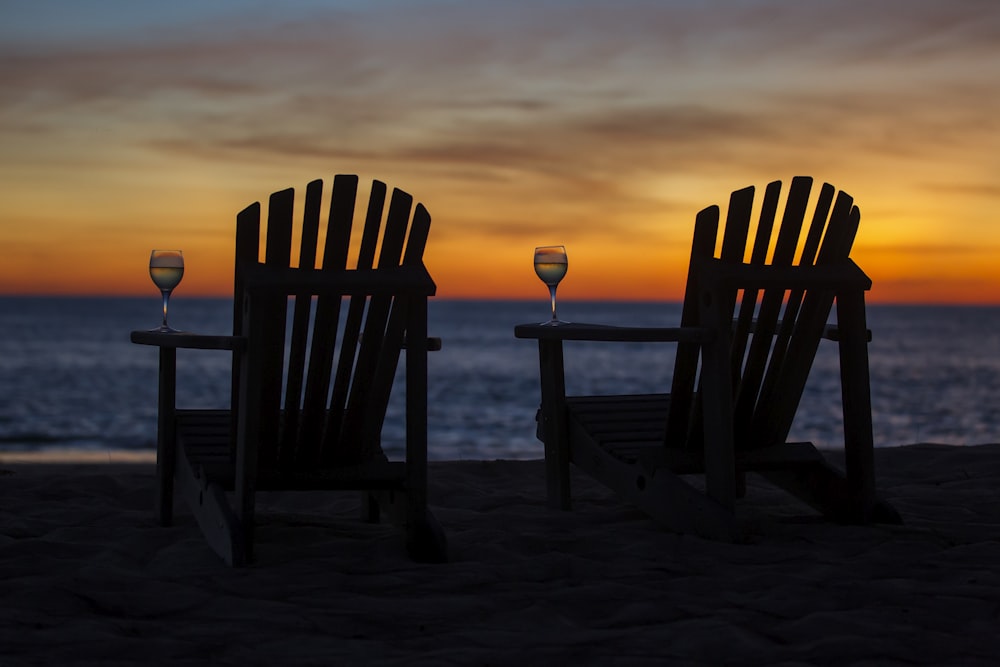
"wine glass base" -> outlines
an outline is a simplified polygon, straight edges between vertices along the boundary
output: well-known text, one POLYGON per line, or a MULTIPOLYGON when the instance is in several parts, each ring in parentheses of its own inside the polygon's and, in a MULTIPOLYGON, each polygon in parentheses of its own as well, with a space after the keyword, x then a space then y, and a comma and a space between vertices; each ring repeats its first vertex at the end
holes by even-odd
POLYGON ((544 322, 540 323, 540 326, 558 326, 567 325, 571 323, 566 321, 555 319, 544 322))
POLYGON ((149 332, 166 333, 184 333, 180 330, 178 330, 168 326, 161 326, 156 328, 150 329, 149 332))

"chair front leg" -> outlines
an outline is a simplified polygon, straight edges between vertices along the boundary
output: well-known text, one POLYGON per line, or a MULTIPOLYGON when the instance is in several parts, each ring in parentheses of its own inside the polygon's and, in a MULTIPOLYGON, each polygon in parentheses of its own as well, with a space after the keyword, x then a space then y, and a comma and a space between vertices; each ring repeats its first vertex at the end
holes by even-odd
POLYGON ((539 339, 539 353, 541 396, 541 425, 544 443, 548 503, 550 507, 566 510, 571 509, 571 495, 569 469, 570 457, 566 411, 565 384, 562 341, 556 340, 539 339))
POLYGON ((173 504, 173 485, 176 462, 175 442, 176 436, 176 347, 160 347, 159 354, 157 449, 156 467, 157 481, 157 492, 155 500, 155 516, 161 525, 166 526, 172 524, 173 504))
POLYGON ((738 483, 735 463, 731 369, 729 361, 730 337, 730 327, 727 314, 731 309, 720 290, 707 290, 703 292, 701 319, 713 334, 702 345, 703 370, 702 389, 702 420, 704 436, 704 462, 706 494, 728 510, 733 510, 742 480, 738 483))
POLYGON ((876 502, 875 491, 874 452, 869 363, 867 345, 867 327, 865 317, 865 299, 863 291, 854 291, 837 296, 837 314, 840 331, 839 343, 845 446, 845 465, 849 488, 858 518, 863 521, 870 521, 873 508, 876 502))
POLYGON ((427 312, 427 296, 410 298, 407 302, 406 363, 406 483, 413 500, 413 510, 420 519, 426 513, 428 477, 428 352, 426 344, 428 323, 427 312))

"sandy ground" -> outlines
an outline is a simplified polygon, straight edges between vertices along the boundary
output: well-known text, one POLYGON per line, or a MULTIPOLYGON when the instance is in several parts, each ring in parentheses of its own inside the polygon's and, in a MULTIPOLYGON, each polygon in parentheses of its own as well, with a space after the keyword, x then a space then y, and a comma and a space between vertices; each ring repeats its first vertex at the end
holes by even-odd
POLYGON ((1000 665, 1000 444, 971 447, 916 445, 876 451, 880 491, 904 516, 903 526, 840 526, 826 523, 776 489, 753 477, 740 510, 755 526, 748 544, 724 544, 666 532, 584 476, 574 477, 576 508, 568 513, 546 508, 542 462, 448 462, 431 464, 431 505, 448 534, 451 561, 443 565, 417 565, 405 557, 401 534, 390 525, 361 524, 355 494, 263 494, 256 562, 246 569, 229 569, 209 550, 192 518, 181 505, 175 526, 159 527, 152 518, 153 468, 147 463, 49 465, 0 462, 0 665, 58 664, 423 665, 726 665, 889 664, 1000 665))

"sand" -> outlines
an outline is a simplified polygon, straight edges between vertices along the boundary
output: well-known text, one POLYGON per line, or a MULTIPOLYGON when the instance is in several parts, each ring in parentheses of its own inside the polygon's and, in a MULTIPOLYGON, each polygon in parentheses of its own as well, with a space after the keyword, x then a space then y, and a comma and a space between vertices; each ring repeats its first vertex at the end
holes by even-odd
POLYGON ((152 518, 153 470, 148 463, 51 465, 2 463, 0 495, 0 664, 345 665, 720 665, 891 664, 1000 665, 1000 445, 965 447, 916 445, 877 451, 879 487, 905 518, 904 526, 839 526, 822 521, 781 492, 752 477, 740 510, 754 527, 748 544, 724 544, 665 532, 604 488, 581 476, 574 477, 577 505, 570 514, 546 508, 541 461, 447 462, 431 464, 431 505, 449 535, 451 563, 421 566, 408 560, 393 526, 361 524, 355 494, 262 494, 257 560, 250 568, 229 569, 210 551, 183 505, 174 527, 159 527, 152 518))

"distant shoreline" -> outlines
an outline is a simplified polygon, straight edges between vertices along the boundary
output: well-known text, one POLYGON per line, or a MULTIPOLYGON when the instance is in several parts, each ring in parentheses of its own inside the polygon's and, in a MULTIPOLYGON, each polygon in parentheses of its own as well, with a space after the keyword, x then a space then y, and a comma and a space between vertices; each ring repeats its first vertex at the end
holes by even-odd
POLYGON ((156 451, 151 449, 116 449, 112 450, 104 449, 51 448, 49 449, 18 451, 6 451, 0 450, 0 465, 69 464, 156 464, 156 451))

